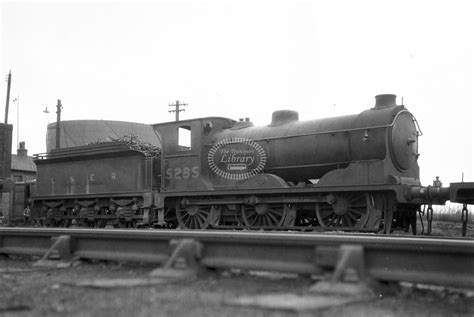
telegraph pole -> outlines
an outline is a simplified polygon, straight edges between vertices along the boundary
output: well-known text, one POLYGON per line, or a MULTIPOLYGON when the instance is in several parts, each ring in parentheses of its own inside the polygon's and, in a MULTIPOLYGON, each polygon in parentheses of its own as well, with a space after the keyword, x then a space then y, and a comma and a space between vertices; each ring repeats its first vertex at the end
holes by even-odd
POLYGON ((19 123, 20 103, 20 99, 18 95, 17 97, 13 99, 14 100, 12 101, 17 103, 17 150, 19 147, 19 142, 20 144, 19 137, 19 123))
POLYGON ((60 130, 61 114, 62 106, 61 104, 61 100, 58 99, 57 107, 57 111, 56 132, 56 144, 55 148, 58 149, 60 148, 60 130))
POLYGON ((6 102, 5 115, 5 119, 4 123, 7 124, 8 124, 8 119, 9 105, 10 97, 11 79, 11 69, 7 77, 7 91, 6 102))
POLYGON ((168 112, 170 113, 175 112, 175 121, 179 121, 179 112, 185 111, 185 109, 180 109, 181 106, 187 106, 187 104, 185 103, 180 103, 179 100, 175 100, 177 101, 173 104, 174 103, 169 104, 169 106, 174 107, 176 108, 173 110, 169 110, 168 112))

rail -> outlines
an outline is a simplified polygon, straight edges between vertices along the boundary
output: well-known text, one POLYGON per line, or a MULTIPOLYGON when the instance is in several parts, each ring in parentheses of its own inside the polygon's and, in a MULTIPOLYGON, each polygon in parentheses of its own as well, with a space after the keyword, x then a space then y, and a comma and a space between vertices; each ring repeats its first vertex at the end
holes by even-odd
POLYGON ((318 274, 323 269, 332 269, 339 265, 342 248, 353 245, 361 250, 364 271, 374 279, 389 281, 402 281, 468 288, 474 289, 474 240, 379 236, 367 234, 349 234, 279 233, 228 231, 128 230, 50 229, 2 228, 0 232, 0 254, 44 255, 51 247, 53 237, 67 236, 70 243, 69 248, 72 257, 108 260, 165 263, 173 252, 170 241, 178 239, 186 239, 198 242, 202 247, 201 265, 214 268, 235 268, 255 270, 277 271, 304 274, 318 274))

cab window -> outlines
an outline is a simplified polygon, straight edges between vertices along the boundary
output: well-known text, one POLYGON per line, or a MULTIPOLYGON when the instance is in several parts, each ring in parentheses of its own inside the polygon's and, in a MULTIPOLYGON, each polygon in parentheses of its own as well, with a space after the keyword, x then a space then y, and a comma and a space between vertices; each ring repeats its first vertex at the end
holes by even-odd
POLYGON ((189 126, 181 126, 179 127, 178 128, 178 151, 190 151, 191 149, 191 127, 189 126))

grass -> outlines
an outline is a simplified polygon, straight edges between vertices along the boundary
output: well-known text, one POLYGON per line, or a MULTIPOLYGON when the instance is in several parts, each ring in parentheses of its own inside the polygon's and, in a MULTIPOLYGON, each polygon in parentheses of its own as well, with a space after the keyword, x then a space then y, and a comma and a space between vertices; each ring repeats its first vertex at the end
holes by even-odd
MULTIPOLYGON (((462 212, 463 205, 454 203, 448 203, 443 206, 433 206, 433 220, 437 221, 456 222, 461 222, 462 218, 462 212)), ((468 205, 468 223, 474 223, 473 206, 468 205)))

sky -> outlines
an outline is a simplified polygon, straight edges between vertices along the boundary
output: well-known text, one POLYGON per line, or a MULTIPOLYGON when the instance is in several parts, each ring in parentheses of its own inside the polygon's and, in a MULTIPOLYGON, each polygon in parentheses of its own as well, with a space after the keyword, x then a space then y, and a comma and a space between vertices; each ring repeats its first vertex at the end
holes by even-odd
POLYGON ((472 1, 449 0, 443 1, 347 1, 228 1, 173 1, 133 2, 124 1, 40 2, 2 1, 0 8, 1 100, 5 103, 6 83, 3 79, 11 68, 12 76, 11 100, 18 98, 19 102, 10 102, 9 123, 14 125, 13 147, 24 140, 29 154, 46 152, 46 124, 56 121, 55 104, 62 99, 62 120, 97 119, 155 123, 175 120, 168 104, 179 100, 188 104, 186 111, 180 113, 182 119, 210 116, 222 116, 234 119, 249 117, 255 125, 269 125, 273 111, 283 109, 297 110, 301 120, 356 114, 374 106, 376 94, 393 93, 415 115, 423 133, 419 141, 421 182, 429 186, 437 175, 445 183, 460 181, 464 172, 464 181, 474 181, 473 116, 474 88, 474 25, 472 1), (43 112, 47 106, 50 114, 43 112))

